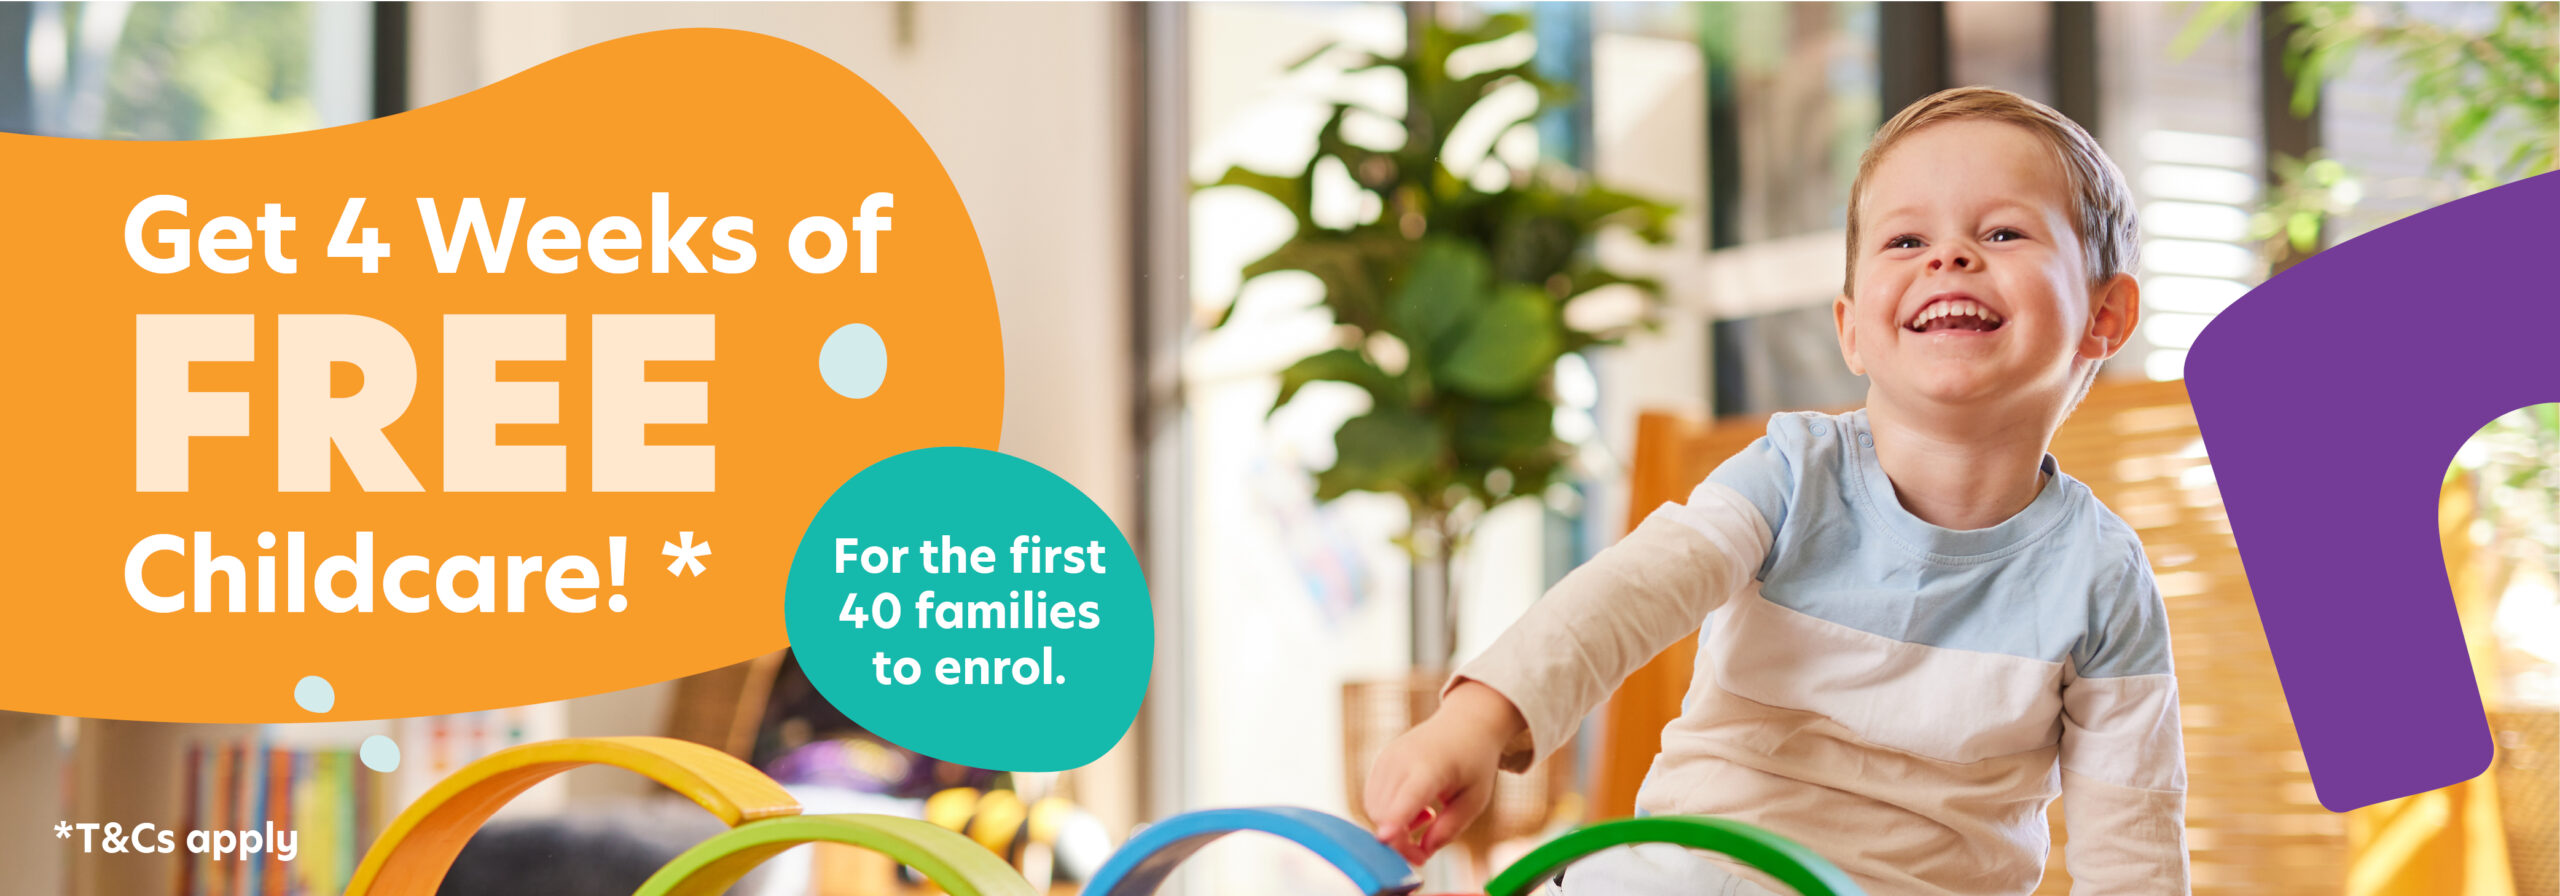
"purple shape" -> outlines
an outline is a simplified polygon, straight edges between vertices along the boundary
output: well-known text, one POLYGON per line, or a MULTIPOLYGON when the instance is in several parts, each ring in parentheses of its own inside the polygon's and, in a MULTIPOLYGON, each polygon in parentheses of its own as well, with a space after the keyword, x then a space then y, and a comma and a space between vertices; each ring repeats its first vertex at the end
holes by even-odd
POLYGON ((2490 420, 2517 407, 2560 400, 2560 289, 2549 274, 2550 256, 2560 251, 2560 174, 2547 174, 2425 211, 2314 256, 2243 297, 2201 333, 2186 365, 2190 394, 2319 798, 2336 813, 2474 778, 2488 767, 2494 749, 2442 560, 2436 525, 2441 478, 2455 451, 2490 420))

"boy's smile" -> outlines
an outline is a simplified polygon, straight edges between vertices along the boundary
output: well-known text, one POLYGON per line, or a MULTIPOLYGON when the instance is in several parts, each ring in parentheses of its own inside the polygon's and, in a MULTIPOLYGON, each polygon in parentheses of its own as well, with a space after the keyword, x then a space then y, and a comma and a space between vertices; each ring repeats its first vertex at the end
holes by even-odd
POLYGON ((1960 291, 1950 291, 1930 298, 1912 318, 1904 323, 1904 329, 1918 333, 1987 333, 1998 329, 2006 320, 2003 316, 1970 294, 1960 291))
POLYGON ((2091 321, 2093 292, 2066 176, 2054 151, 2023 127, 1994 121, 1962 120, 1934 124, 1911 133, 1878 162, 1863 196, 1854 294, 1834 303, 1842 350, 1853 371, 1871 376, 1871 400, 1912 410, 2009 409, 2058 415, 2075 393, 2088 363, 2102 361, 2124 337, 2122 320, 2091 321))

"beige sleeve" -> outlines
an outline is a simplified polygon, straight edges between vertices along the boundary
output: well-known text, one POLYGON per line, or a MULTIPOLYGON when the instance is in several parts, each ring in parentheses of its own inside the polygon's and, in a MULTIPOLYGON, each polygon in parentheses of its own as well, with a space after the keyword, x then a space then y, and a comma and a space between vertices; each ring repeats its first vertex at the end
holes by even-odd
POLYGON ((2064 688, 2064 730, 2061 753, 2062 804, 2067 835, 2065 858, 2073 883, 2072 896, 2186 894, 2191 892, 2189 858, 2184 837, 2185 775, 2175 681, 2169 674, 2071 680, 2064 688))
POLYGON ((2112 896, 2117 893, 2146 896, 2181 896, 2191 893, 2189 859, 2183 838, 2184 792, 2146 790, 2102 782, 2065 769, 2062 774, 2063 805, 2067 835, 2065 860, 2072 879, 2072 896, 2112 896))
POLYGON ((1638 668, 1675 641, 1694 632, 1710 612, 1754 579, 1771 546, 1771 530, 1755 506, 1728 487, 1702 482, 1686 504, 1661 506, 1624 538, 1563 578, 1483 653, 1463 667, 1448 685, 1474 679, 1506 697, 1527 720, 1527 730, 1504 749, 1502 768, 1521 772, 1568 740, 1584 716, 1638 668))

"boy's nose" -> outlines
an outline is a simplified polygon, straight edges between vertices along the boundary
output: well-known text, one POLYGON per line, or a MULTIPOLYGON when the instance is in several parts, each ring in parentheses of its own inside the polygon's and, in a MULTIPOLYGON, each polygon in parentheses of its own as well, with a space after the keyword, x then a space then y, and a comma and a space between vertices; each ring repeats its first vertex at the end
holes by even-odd
POLYGON ((1969 269, 1971 260, 1966 256, 1959 253, 1951 256, 1942 256, 1932 259, 1930 263, 1930 270, 1934 271, 1942 269, 1950 265, 1959 270, 1969 269))

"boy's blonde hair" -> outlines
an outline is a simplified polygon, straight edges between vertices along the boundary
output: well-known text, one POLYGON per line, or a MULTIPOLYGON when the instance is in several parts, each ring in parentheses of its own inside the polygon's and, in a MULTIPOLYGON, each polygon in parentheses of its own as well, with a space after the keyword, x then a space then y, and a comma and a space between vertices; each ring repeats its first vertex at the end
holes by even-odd
POLYGON ((1910 105, 1881 127, 1862 156, 1849 198, 1847 213, 1847 258, 1843 294, 1854 298, 1855 273, 1862 246, 1860 210, 1867 181, 1884 156, 1905 137, 1927 126, 1950 121, 1987 120, 2023 127, 2051 148, 2062 166, 2075 205, 2075 226, 2093 286, 2136 267, 2139 247, 2135 205, 2124 176, 2087 131, 2056 110, 2015 93, 1988 87, 1962 87, 1940 91, 1910 105))

